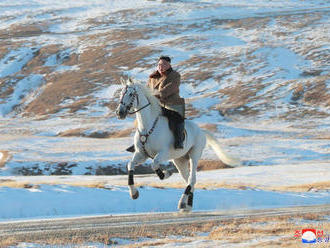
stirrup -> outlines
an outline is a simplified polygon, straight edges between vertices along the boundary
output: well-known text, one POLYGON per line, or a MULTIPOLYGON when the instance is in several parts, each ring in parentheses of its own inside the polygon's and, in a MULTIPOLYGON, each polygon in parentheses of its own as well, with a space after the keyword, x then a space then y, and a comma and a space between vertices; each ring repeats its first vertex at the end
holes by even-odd
POLYGON ((176 149, 183 149, 184 148, 183 144, 177 144, 173 147, 176 149))
POLYGON ((135 148, 133 144, 132 146, 129 147, 125 150, 132 153, 136 152, 135 151, 135 148))
POLYGON ((183 149, 184 148, 183 141, 179 142, 175 142, 174 147, 176 149, 183 149))

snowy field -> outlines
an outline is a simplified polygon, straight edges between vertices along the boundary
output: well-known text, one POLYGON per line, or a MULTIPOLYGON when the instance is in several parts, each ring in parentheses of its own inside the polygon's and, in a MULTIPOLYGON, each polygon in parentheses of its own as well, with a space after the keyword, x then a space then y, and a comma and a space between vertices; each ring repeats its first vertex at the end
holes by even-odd
MULTIPOLYGON (((132 155, 124 151, 131 144, 134 133, 133 116, 123 121, 118 121, 114 114, 121 86, 117 83, 120 76, 130 76, 143 82, 155 68, 156 58, 161 54, 173 56, 173 65, 182 75, 181 94, 187 101, 187 118, 212 131, 228 153, 241 159, 244 167, 198 172, 194 211, 237 209, 253 209, 320 204, 330 204, 330 66, 329 62, 330 2, 321 0, 291 1, 242 0, 229 2, 224 0, 136 1, 77 0, 73 1, 27 0, 2 0, 0 6, 0 222, 28 219, 71 217, 98 215, 175 211, 184 186, 179 175, 175 173, 168 181, 160 182, 155 175, 138 175, 135 182, 139 185, 140 198, 134 202, 128 197, 127 176, 117 174, 126 174, 126 165, 132 155)), ((202 160, 217 161, 216 155, 208 148, 203 152, 202 160)), ((40 247, 36 244, 22 244, 18 247, 40 247)), ((104 247, 97 244, 90 247, 104 247)))
MULTIPOLYGON (((0 222, 29 219, 72 217, 98 215, 104 215, 157 212, 173 212, 177 211, 177 204, 183 191, 182 189, 144 187, 139 189, 140 193, 139 199, 132 201, 127 187, 119 187, 108 185, 103 189, 80 187, 76 187, 65 185, 40 185, 36 188, 22 189, 4 187, 0 189, 0 199, 2 203, 0 207, 0 222)), ((195 198, 194 203, 194 211, 209 211, 243 209, 258 209, 325 204, 330 204, 330 197, 328 192, 307 192, 303 193, 283 192, 266 191, 255 189, 238 190, 232 189, 223 189, 203 190, 197 189, 194 194, 195 198)))

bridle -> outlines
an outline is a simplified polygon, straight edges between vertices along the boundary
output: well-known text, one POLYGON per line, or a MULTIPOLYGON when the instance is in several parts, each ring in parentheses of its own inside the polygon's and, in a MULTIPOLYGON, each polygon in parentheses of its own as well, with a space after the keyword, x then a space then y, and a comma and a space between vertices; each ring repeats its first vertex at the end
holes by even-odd
POLYGON ((135 88, 134 87, 130 87, 126 85, 124 89, 125 90, 122 95, 120 99, 120 104, 124 105, 127 109, 128 110, 128 114, 134 114, 149 106, 151 104, 148 100, 148 104, 147 104, 135 111, 131 112, 129 112, 129 111, 133 105, 136 97, 137 101, 137 106, 139 106, 139 97, 135 88), (135 91, 132 94, 132 98, 130 103, 126 105, 123 101, 123 98, 127 92, 128 88, 131 88, 135 91))
MULTIPOLYGON (((148 99, 148 104, 147 104, 135 111, 131 112, 129 112, 136 98, 137 102, 137 106, 139 106, 139 97, 137 93, 137 91, 135 87, 131 87, 127 85, 126 85, 120 99, 120 104, 124 105, 127 108, 128 114, 132 114, 136 113, 149 106, 150 105, 151 105, 150 101, 148 99), (123 101, 123 98, 127 92, 128 88, 132 88, 134 90, 132 94, 132 98, 129 104, 126 105, 123 101)), ((152 158, 154 158, 147 152, 146 147, 145 147, 149 137, 153 132, 155 128, 160 116, 157 116, 157 117, 154 122, 152 127, 146 134, 142 134, 139 129, 138 131, 139 135, 139 139, 141 143, 143 152, 149 157, 152 158)))

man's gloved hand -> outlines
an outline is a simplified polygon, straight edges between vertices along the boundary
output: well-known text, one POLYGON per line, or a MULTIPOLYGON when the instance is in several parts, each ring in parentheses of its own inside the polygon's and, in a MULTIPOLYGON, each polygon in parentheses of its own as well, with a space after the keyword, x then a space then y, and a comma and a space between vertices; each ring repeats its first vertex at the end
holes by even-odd
POLYGON ((154 90, 153 93, 153 95, 159 99, 161 99, 161 95, 159 91, 160 90, 154 90))

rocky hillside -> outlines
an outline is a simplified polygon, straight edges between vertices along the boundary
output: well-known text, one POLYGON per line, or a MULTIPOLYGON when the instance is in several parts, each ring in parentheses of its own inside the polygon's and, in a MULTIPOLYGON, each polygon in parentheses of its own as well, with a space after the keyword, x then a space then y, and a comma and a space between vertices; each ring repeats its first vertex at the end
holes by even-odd
POLYGON ((322 118, 329 114, 330 99, 329 90, 329 6, 316 1, 290 2, 282 7, 282 1, 239 1, 234 5, 225 5, 225 1, 130 1, 124 5, 119 1, 97 1, 66 4, 37 1, 32 5, 27 1, 5 1, 1 5, 4 10, 1 14, 0 45, 0 115, 14 117, 25 116, 49 118, 51 114, 66 115, 74 115, 78 112, 90 114, 95 106, 108 106, 112 112, 117 102, 116 95, 100 98, 98 92, 118 83, 118 78, 123 75, 129 75, 144 80, 155 67, 157 57, 161 54, 167 54, 173 57, 175 67, 183 76, 182 93, 189 100, 188 116, 195 117, 210 109, 229 118, 244 115, 267 118, 322 118))
MULTIPOLYGON (((133 130, 133 124, 123 125, 115 121, 114 110, 118 102, 119 80, 120 76, 130 76, 143 82, 155 68, 159 55, 164 54, 173 57, 173 67, 182 74, 181 95, 187 99, 187 117, 220 133, 226 139, 226 128, 219 123, 234 123, 239 126, 247 123, 260 122, 273 130, 277 125, 267 126, 270 123, 285 123, 285 127, 298 128, 301 135, 313 129, 318 131, 308 134, 317 139, 328 139, 330 107, 330 51, 329 44, 330 22, 330 1, 283 1, 241 0, 234 3, 222 0, 204 1, 197 0, 165 1, 107 1, 103 0, 87 1, 39 1, 5 0, 0 3, 0 117, 0 133, 4 135, 37 135, 42 136, 108 138, 130 136, 133 130)), ((11 150, 7 143, 0 146, 6 152, 11 150)), ((322 144, 322 154, 329 149, 322 144)))

